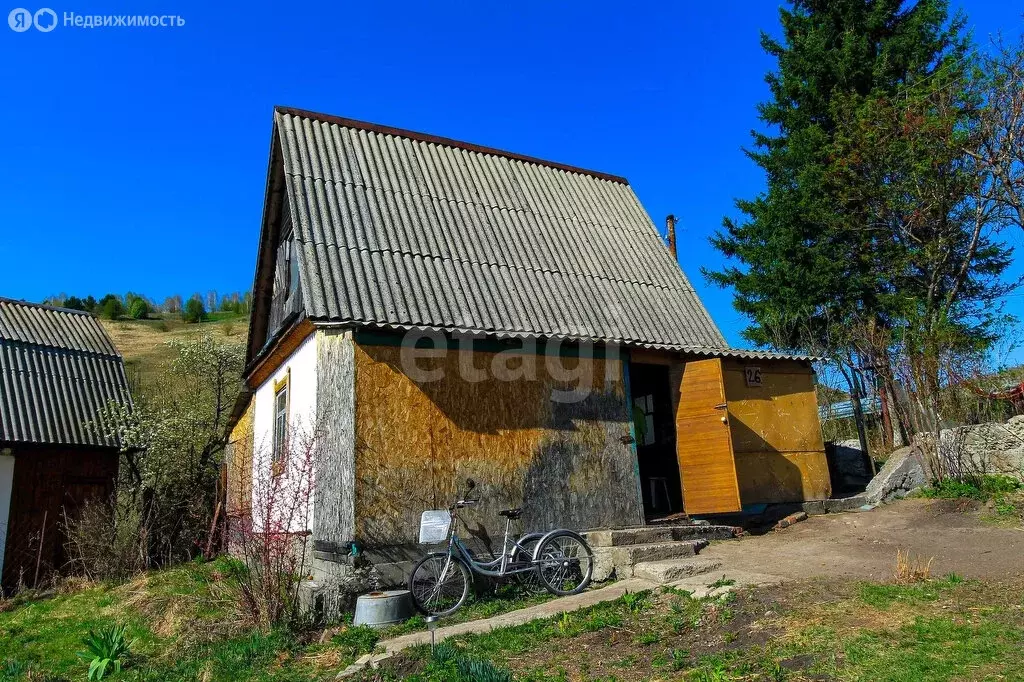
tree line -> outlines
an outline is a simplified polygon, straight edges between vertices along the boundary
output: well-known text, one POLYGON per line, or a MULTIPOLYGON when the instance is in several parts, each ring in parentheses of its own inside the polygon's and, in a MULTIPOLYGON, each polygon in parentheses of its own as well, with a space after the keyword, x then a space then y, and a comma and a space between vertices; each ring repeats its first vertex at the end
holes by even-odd
POLYGON ((945 0, 840 0, 833 2, 798 0, 780 10, 781 38, 762 34, 762 47, 778 64, 765 78, 772 96, 757 108, 764 129, 753 132, 753 144, 745 153, 764 171, 767 189, 755 197, 736 200, 741 219, 726 218, 711 242, 728 259, 724 268, 704 270, 710 281, 734 290, 734 306, 752 321, 744 336, 757 345, 808 352, 827 359, 845 376, 858 411, 865 381, 873 382, 886 402, 887 433, 922 443, 934 460, 944 418, 941 392, 986 363, 994 347, 1016 321, 1004 309, 1005 299, 1021 282, 1008 274, 1014 253, 1006 238, 1024 227, 1024 41, 974 44, 962 13, 951 15, 945 0))
POLYGON ((133 292, 123 294, 109 293, 98 299, 90 295, 83 298, 62 293, 44 300, 43 304, 88 312, 102 318, 111 320, 124 319, 140 320, 169 315, 181 315, 185 322, 196 323, 206 319, 208 313, 219 311, 246 315, 250 312, 252 300, 251 291, 237 292, 220 295, 214 290, 209 290, 205 296, 197 292, 186 300, 180 295, 167 296, 161 304, 146 296, 133 292))

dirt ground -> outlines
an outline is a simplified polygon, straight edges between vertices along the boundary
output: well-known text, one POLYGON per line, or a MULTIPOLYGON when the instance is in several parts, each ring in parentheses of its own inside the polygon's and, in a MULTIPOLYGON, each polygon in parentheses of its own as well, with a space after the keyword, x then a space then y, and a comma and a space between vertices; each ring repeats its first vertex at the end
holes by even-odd
POLYGON ((855 577, 883 581, 892 577, 897 549, 906 550, 926 561, 933 556, 932 576, 941 576, 953 572, 969 578, 995 579, 1024 574, 1024 528, 998 527, 984 520, 985 510, 975 503, 952 500, 909 499, 878 507, 871 511, 813 516, 807 520, 780 531, 714 543, 701 552, 702 556, 721 558, 725 569, 772 574, 790 578, 825 576, 855 577))

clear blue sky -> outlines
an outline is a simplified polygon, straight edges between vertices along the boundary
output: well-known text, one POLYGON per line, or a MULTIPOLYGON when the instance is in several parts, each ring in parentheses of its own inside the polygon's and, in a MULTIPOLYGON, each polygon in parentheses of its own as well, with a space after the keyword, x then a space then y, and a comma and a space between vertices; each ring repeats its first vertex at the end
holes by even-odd
MULTIPOLYGON (((778 31, 777 2, 480 2, 423 0, 416 2, 247 3, 241 11, 216 2, 116 3, 50 4, 57 14, 178 14, 187 21, 182 28, 76 28, 59 25, 50 33, 16 33, 0 23, 0 61, 4 66, 0 128, 7 132, 0 153, 0 295, 35 300, 60 292, 82 295, 135 290, 159 300, 173 293, 246 290, 251 285, 262 204, 273 105, 282 104, 428 132, 626 176, 658 225, 669 212, 681 218, 680 262, 732 344, 739 344, 744 321, 731 307, 731 294, 706 285, 698 269, 722 262, 706 241, 726 214, 734 214, 733 197, 751 197, 763 187, 762 173, 740 152, 757 123, 755 105, 767 96, 763 76, 774 65, 759 49, 758 30, 778 31)), ((1014 36, 1022 27, 1019 5, 1004 1, 954 0, 967 14, 978 41, 999 30, 1014 36)), ((1024 297, 1011 307, 1024 313, 1024 297)))

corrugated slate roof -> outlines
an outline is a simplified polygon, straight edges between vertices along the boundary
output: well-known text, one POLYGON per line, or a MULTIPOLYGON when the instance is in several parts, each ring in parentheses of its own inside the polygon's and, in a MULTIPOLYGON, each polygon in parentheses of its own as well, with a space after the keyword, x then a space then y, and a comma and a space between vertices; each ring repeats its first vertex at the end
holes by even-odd
POLYGON ((726 348, 726 343, 625 179, 439 138, 296 110, 276 109, 275 125, 281 145, 288 198, 299 247, 300 277, 307 314, 311 319, 398 328, 436 328, 498 335, 555 337, 680 348, 726 348))
POLYGON ((109 337, 95 318, 86 313, 0 298, 0 442, 21 442, 116 447, 116 441, 105 437, 97 422, 100 410, 112 401, 130 403, 130 397, 122 358, 109 337))

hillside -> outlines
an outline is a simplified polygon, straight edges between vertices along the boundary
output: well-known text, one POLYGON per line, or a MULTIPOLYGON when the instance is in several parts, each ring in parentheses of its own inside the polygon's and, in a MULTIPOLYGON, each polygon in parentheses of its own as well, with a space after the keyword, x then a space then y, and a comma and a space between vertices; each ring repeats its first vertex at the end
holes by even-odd
POLYGON ((169 357, 166 342, 173 340, 182 340, 208 334, 221 341, 244 344, 247 337, 249 320, 247 316, 238 316, 225 319, 216 319, 196 324, 187 324, 178 319, 136 320, 100 320, 103 326, 124 358, 129 379, 133 392, 159 378, 169 357))

